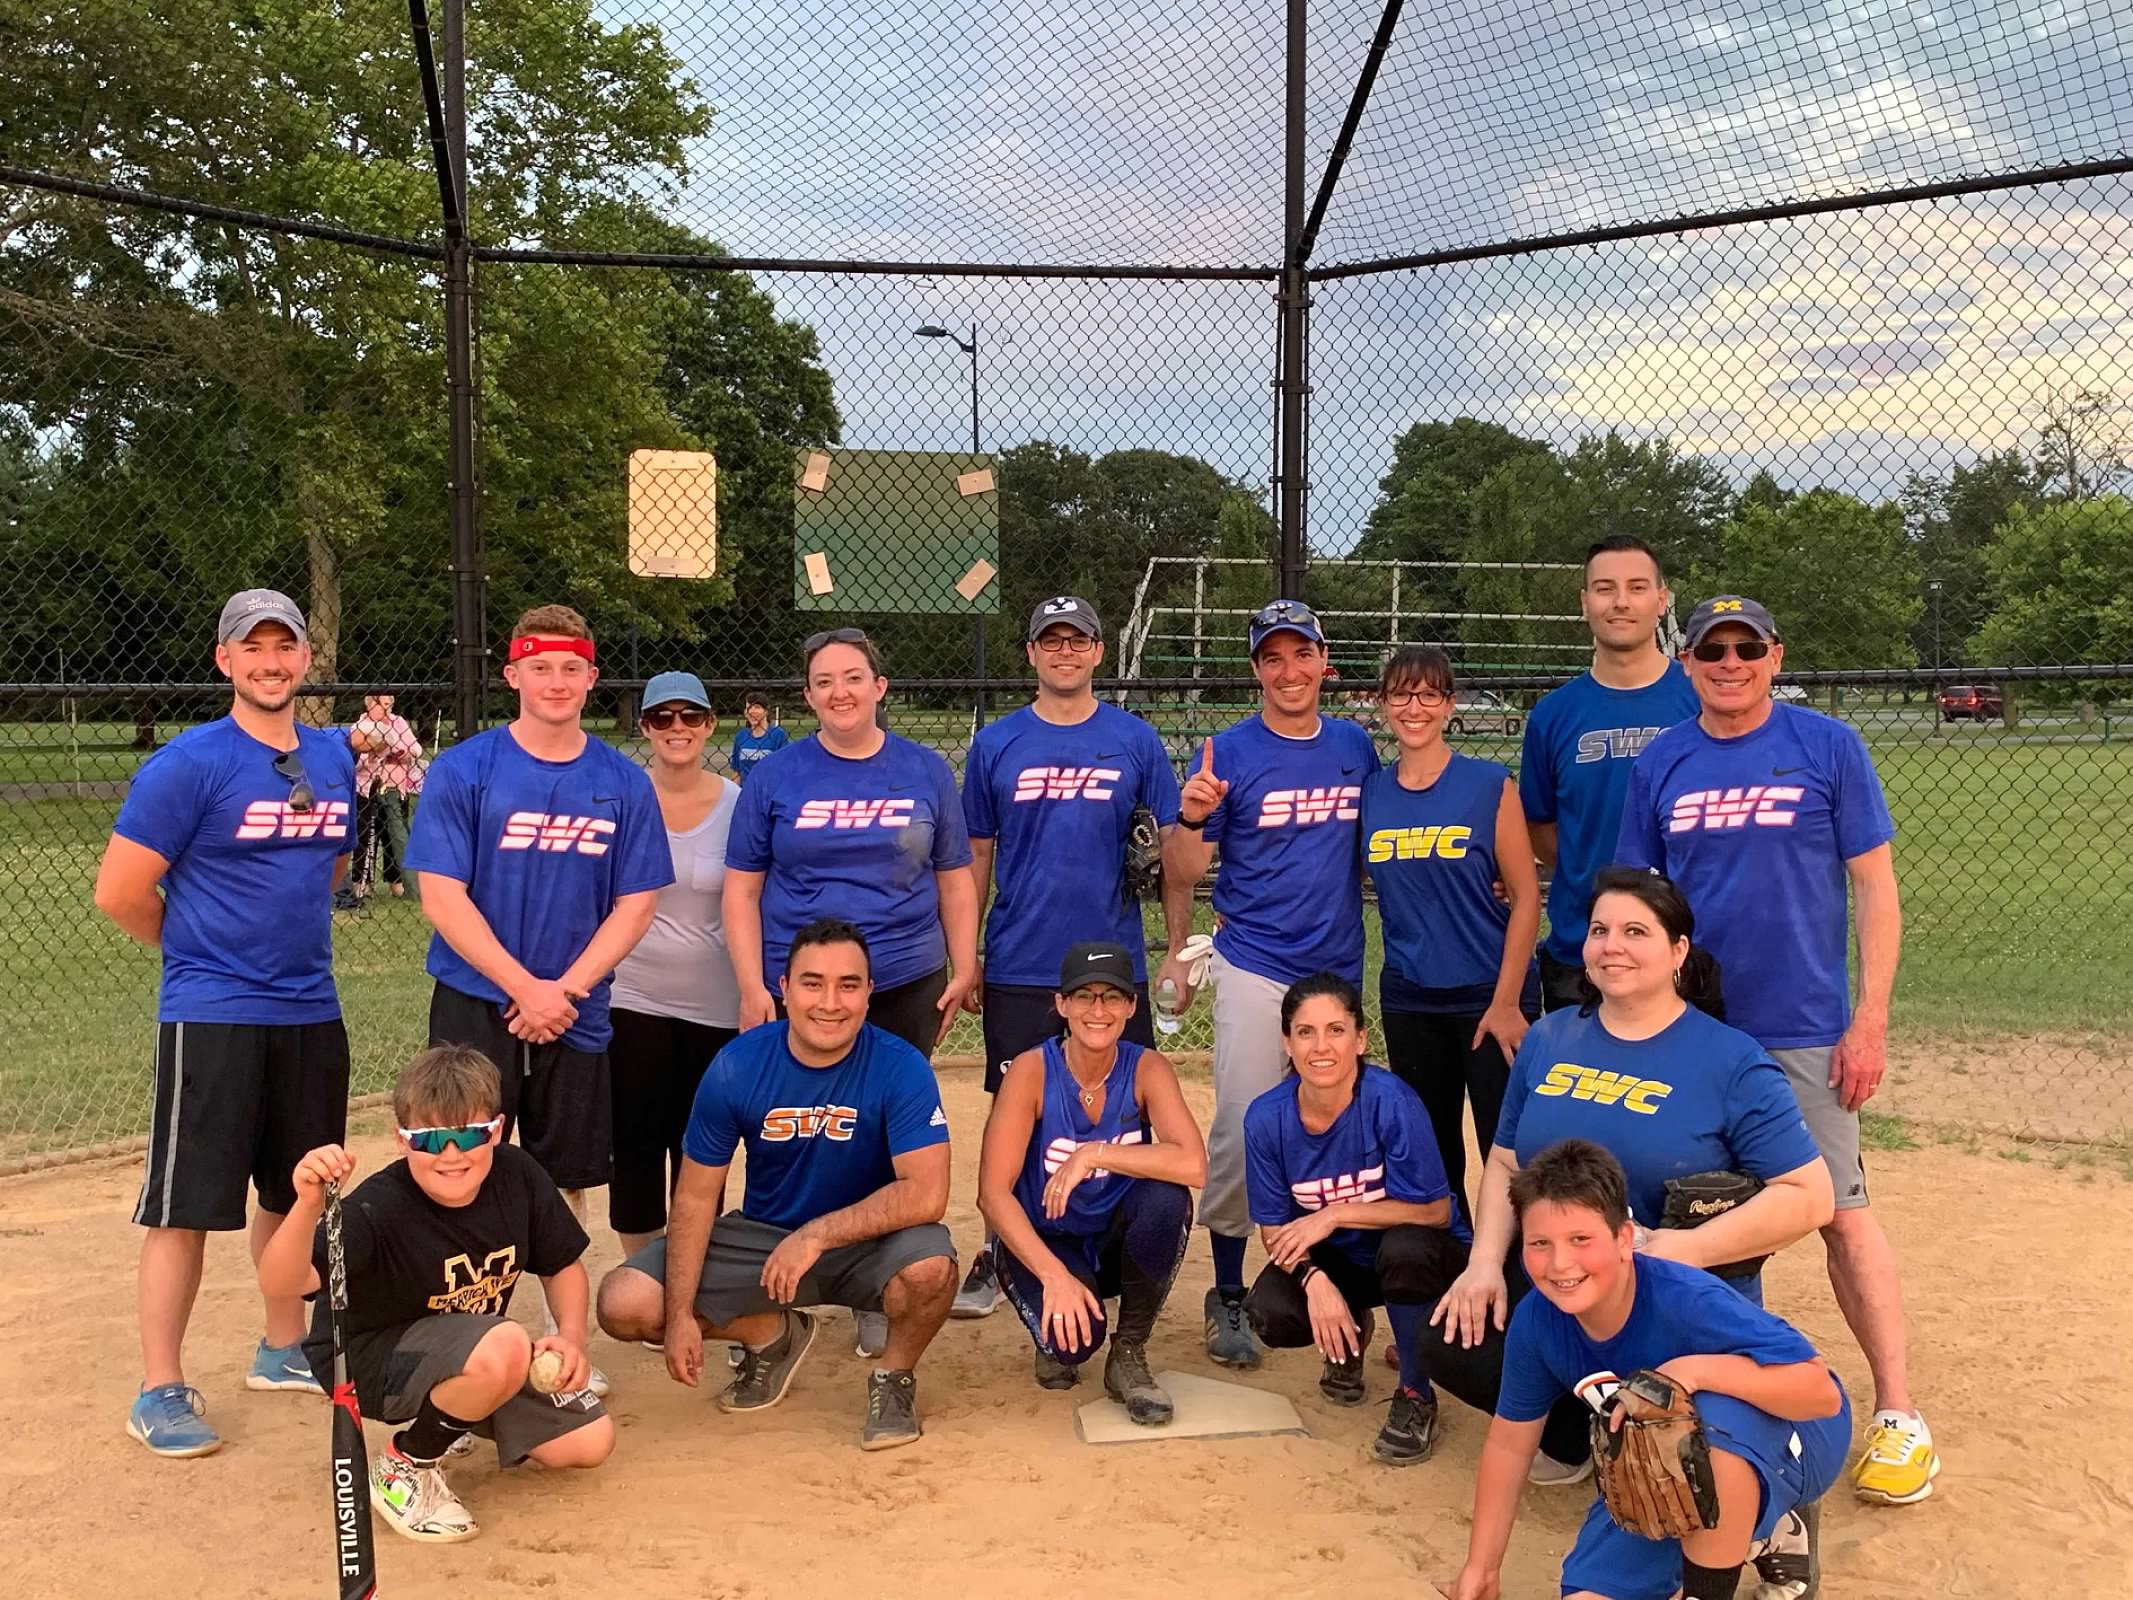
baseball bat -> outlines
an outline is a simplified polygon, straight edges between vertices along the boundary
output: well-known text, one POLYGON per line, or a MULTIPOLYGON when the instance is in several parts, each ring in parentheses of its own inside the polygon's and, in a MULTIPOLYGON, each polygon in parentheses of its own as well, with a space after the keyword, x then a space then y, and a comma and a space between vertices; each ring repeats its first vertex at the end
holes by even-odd
POLYGON ((330 1321, 333 1345, 331 1459, 331 1481, 335 1562, 340 1600, 373 1600, 377 1593, 372 1522, 368 1503, 370 1471, 358 1397, 348 1371, 342 1318, 348 1305, 339 1184, 328 1183, 326 1210, 330 1321))

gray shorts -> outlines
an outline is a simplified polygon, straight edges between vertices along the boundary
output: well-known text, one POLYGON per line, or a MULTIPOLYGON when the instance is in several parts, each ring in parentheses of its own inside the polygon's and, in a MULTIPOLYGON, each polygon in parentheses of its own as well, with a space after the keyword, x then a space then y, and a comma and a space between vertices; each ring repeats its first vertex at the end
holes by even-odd
MULTIPOLYGON (((800 1282, 794 1306, 835 1305, 862 1311, 880 1311, 885 1287, 904 1268, 935 1256, 955 1261, 955 1248, 946 1227, 937 1224, 924 1224, 826 1251, 800 1282)), ((713 1227, 694 1304, 698 1316, 721 1329, 740 1318, 789 1309, 772 1300, 760 1281, 765 1262, 791 1231, 729 1211, 713 1227)), ((666 1239, 661 1237, 630 1258, 624 1265, 663 1283, 666 1265, 666 1239)))
POLYGON ((1863 1172, 1858 1113, 1844 1110, 1836 1090, 1828 1086, 1834 1046, 1771 1049, 1770 1055, 1781 1067, 1794 1088, 1805 1121, 1831 1173, 1837 1210, 1862 1209, 1869 1205, 1863 1172))
POLYGON ((1248 1238, 1252 1232, 1247 1192, 1243 1124, 1245 1112, 1257 1096, 1280 1083, 1289 1071, 1279 1013, 1288 985, 1236 966, 1217 952, 1210 961, 1209 978, 1213 991, 1215 1109, 1207 1134, 1207 1176, 1200 1203, 1200 1219, 1212 1233, 1248 1238))
MULTIPOLYGON (((502 1316, 447 1313, 420 1319, 405 1326, 396 1337, 380 1333, 365 1341, 370 1347, 361 1363, 351 1351, 351 1369, 370 1366, 378 1381, 366 1385, 370 1373, 355 1371, 366 1414, 381 1422, 400 1423, 412 1420, 433 1387, 463 1372, 476 1347, 489 1332, 510 1319, 502 1316), (370 1412, 371 1396, 379 1396, 377 1412, 370 1412)), ((516 1466, 536 1448, 605 1416, 601 1401, 590 1389, 544 1396, 524 1386, 491 1415, 474 1423, 471 1432, 494 1443, 501 1466, 516 1466)))

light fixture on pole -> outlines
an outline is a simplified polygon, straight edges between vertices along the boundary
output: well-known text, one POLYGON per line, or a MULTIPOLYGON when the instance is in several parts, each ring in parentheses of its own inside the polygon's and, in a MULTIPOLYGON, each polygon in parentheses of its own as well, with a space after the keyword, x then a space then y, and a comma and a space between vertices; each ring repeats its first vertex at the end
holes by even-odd
MULTIPOLYGON (((974 456, 982 454, 979 405, 979 332, 977 324, 973 322, 968 343, 943 326, 928 324, 914 330, 915 337, 947 340, 968 357, 970 364, 970 447, 974 456)), ((983 723, 987 714, 986 697, 982 681, 986 675, 986 627, 984 615, 974 617, 974 674, 981 682, 976 694, 975 704, 978 722, 983 723)))

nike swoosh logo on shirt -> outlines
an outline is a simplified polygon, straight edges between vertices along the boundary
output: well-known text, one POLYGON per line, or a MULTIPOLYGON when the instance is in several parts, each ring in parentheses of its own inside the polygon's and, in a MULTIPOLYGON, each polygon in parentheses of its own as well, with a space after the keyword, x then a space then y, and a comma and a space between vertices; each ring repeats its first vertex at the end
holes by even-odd
POLYGON ((1784 768, 1773 766, 1772 771, 1772 777, 1782 777, 1794 774, 1804 769, 1798 767, 1784 768))

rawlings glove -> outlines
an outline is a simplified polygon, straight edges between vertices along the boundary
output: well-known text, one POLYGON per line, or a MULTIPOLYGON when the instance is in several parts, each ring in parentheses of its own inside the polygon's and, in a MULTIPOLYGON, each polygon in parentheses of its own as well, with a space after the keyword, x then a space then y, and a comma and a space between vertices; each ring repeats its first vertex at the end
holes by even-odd
POLYGON ((1691 1397, 1672 1381, 1652 1370, 1633 1373, 1605 1402, 1590 1422, 1593 1456, 1602 1497, 1613 1520, 1627 1531, 1653 1540, 1678 1538, 1718 1525, 1718 1503, 1707 1443, 1691 1397), (1620 1426, 1609 1426, 1618 1413, 1620 1426))
MULTIPOLYGON (((1664 1204, 1659 1226, 1671 1229, 1692 1229, 1747 1202, 1764 1188, 1763 1181, 1747 1173, 1716 1171, 1665 1180, 1664 1204)), ((1748 1278, 1759 1272, 1768 1255, 1709 1267, 1716 1276, 1729 1279, 1748 1278)))

